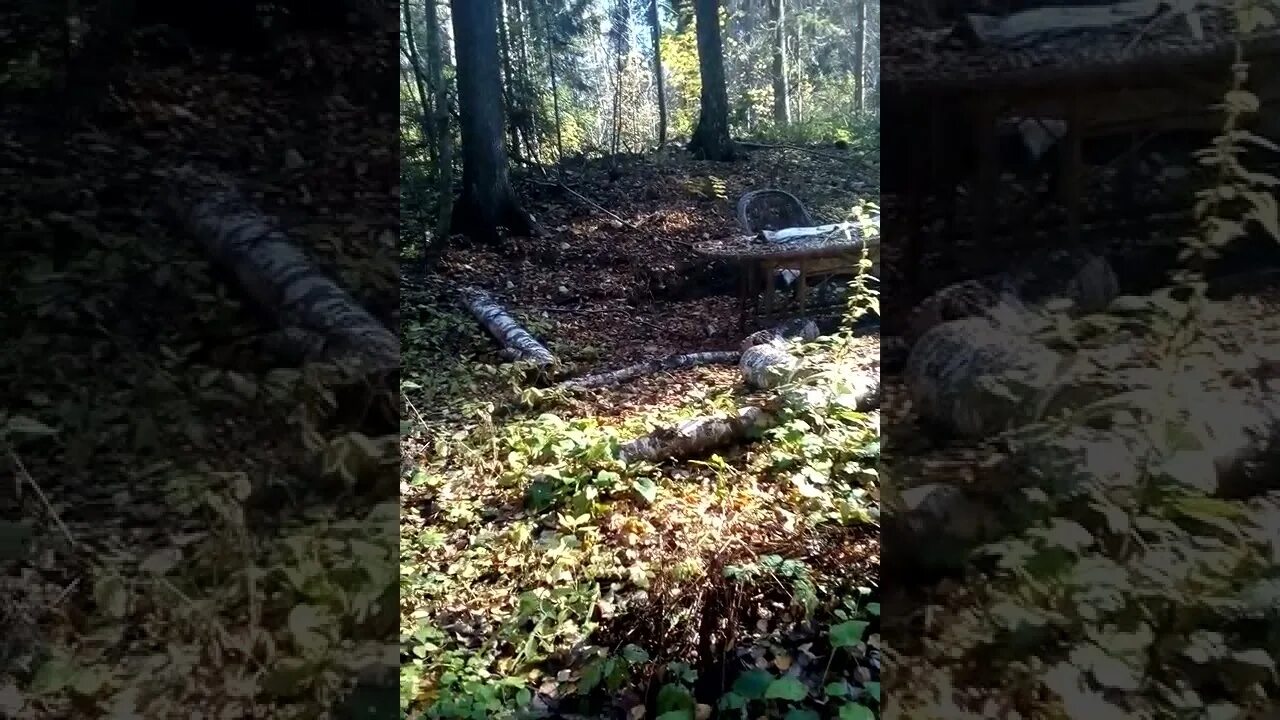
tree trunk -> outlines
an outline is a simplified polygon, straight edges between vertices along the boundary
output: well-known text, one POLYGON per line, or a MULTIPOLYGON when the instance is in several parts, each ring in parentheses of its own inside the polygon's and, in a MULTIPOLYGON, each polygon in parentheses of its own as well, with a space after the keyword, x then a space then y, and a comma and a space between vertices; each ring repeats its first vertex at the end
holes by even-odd
POLYGON ((803 15, 797 17, 793 24, 794 30, 794 46, 795 56, 794 61, 796 77, 796 81, 793 93, 795 107, 794 120, 798 123, 804 122, 805 118, 804 96, 805 90, 805 63, 803 37, 803 15))
MULTIPOLYGON (((438 243, 448 236, 453 208, 453 179, 454 172, 453 141, 449 118, 449 101, 443 70, 446 57, 441 39, 441 31, 438 15, 437 0, 424 0, 426 25, 427 59, 428 75, 433 95, 434 123, 438 145, 437 152, 438 161, 437 170, 439 213, 434 232, 438 243)), ((408 11, 406 2, 406 17, 408 11)))
POLYGON ((538 104, 535 100, 538 95, 533 85, 528 47, 533 15, 531 0, 516 0, 515 10, 518 27, 519 49, 519 58, 524 116, 522 128, 525 144, 525 150, 531 160, 536 160, 539 156, 540 145, 537 135, 537 126, 538 104), (526 2, 530 2, 530 6, 526 6, 526 2))
POLYGON ((519 121, 517 120, 518 108, 513 91, 516 82, 511 61, 510 46, 510 41, 505 0, 494 0, 497 6, 496 10, 498 21, 499 44, 501 52, 502 66, 502 92, 507 111, 508 134, 510 141, 510 151, 519 157, 521 150, 519 121))
POLYGON ((550 351, 525 330, 488 294, 481 290, 469 287, 463 289, 460 293, 464 305, 514 359, 531 361, 540 366, 552 364, 556 361, 550 351))
POLYGON ((775 36, 772 61, 773 82, 774 122, 777 127, 784 127, 790 123, 788 72, 786 60, 785 0, 771 0, 771 20, 774 25, 775 36))
POLYGON ((547 50, 547 59, 552 95, 557 154, 556 159, 558 163, 563 161, 564 155, 562 136, 562 121, 559 101, 558 82, 555 64, 555 48, 547 8, 545 4, 546 0, 541 0, 543 3, 543 27, 547 50))
POLYGON ((397 336, 358 304, 354 298, 316 268, 282 231, 276 221, 253 206, 231 181, 183 166, 167 173, 164 202, 166 207, 180 226, 193 235, 211 261, 232 273, 242 293, 276 322, 292 352, 305 360, 335 362, 360 376, 382 375, 398 370, 400 363, 400 344, 397 336))
POLYGON ((463 189, 452 216, 452 229, 484 242, 497 242, 497 227, 504 226, 516 234, 527 235, 533 232, 532 220, 519 204, 510 183, 508 160, 503 140, 504 124, 497 30, 496 3, 488 1, 451 0, 457 60, 457 78, 463 165, 463 189))
POLYGON ((866 0, 856 0, 854 46, 854 107, 855 112, 859 114, 864 113, 865 95, 865 51, 866 19, 867 13, 866 0))
POLYGON ((666 144, 668 123, 663 70, 660 42, 661 38, 661 29, 658 11, 658 0, 650 0, 648 13, 654 56, 654 73, 659 117, 658 134, 658 144, 660 148, 666 144))
POLYGON ((696 30, 701 80, 700 117, 688 148, 691 153, 709 160, 727 161, 735 158, 735 152, 729 135, 728 120, 728 104, 719 16, 719 0, 695 0, 696 30))

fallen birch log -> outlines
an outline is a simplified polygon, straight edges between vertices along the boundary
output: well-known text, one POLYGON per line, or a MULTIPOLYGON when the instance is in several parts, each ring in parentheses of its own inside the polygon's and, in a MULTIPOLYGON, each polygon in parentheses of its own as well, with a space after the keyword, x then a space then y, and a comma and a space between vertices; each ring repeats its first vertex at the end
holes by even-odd
POLYGON ((1062 359, 1059 355, 1034 339, 1036 327, 1030 315, 1013 306, 999 306, 992 313, 950 321, 932 328, 911 349, 903 374, 913 408, 920 417, 961 436, 981 438, 1032 421, 1036 410, 1033 400, 1038 392, 1051 384, 1062 359))
POLYGON ((983 314, 1010 297, 1028 305, 1041 306, 1058 299, 1070 300, 1073 305, 1073 312, 1084 313, 1103 311, 1119 294, 1118 279, 1106 259, 1084 250, 1070 249, 1052 251, 1038 255, 1026 263, 1010 270, 950 285, 927 298, 913 311, 908 321, 906 340, 912 346, 932 328, 946 322, 983 314))
MULTIPOLYGON (((707 416, 691 419, 673 427, 662 428, 622 445, 618 456, 626 462, 640 461, 659 462, 668 459, 680 459, 702 455, 715 449, 755 437, 778 424, 777 413, 786 398, 779 398, 763 406, 748 406, 740 409, 731 417, 707 416)), ((856 408, 865 411, 879 403, 880 385, 878 376, 869 376, 855 380, 852 400, 856 408)), ((811 394, 805 398, 808 402, 814 400, 811 394)), ((849 398, 843 397, 838 400, 845 403, 849 398)))
POLYGON ((784 343, 789 340, 798 340, 802 342, 811 342, 819 336, 817 324, 811 320, 804 318, 785 322, 777 326, 754 333, 744 340, 739 365, 743 380, 748 385, 757 389, 769 389, 783 383, 789 378, 798 360, 787 351, 784 343))
POLYGON ((198 173, 189 166, 170 171, 165 199, 167 208, 186 231, 190 232, 213 262, 230 271, 247 297, 272 317, 282 330, 275 340, 286 343, 304 359, 334 362, 348 368, 379 374, 400 368, 400 344, 398 338, 357 303, 355 299, 316 268, 289 240, 275 220, 259 211, 230 181, 198 173))
POLYGON ((1001 16, 970 13, 964 17, 963 31, 974 40, 985 45, 1013 48, 1030 46, 1054 36, 1061 37, 1086 36, 1089 32, 1136 24, 1152 20, 1159 12, 1161 4, 1150 0, 1128 0, 1130 1, 1090 6, 1050 7, 1039 7, 1001 16))
POLYGON ((714 448, 726 446, 764 431, 776 424, 776 417, 772 411, 755 405, 742 408, 732 417, 703 417, 692 419, 672 428, 663 428, 624 444, 619 450, 620 458, 626 462, 643 461, 658 462, 667 459, 681 459, 706 453, 714 448))
POLYGON ((530 360, 540 366, 554 364, 555 358, 547 349, 525 330, 489 295, 483 291, 475 288, 464 288, 460 292, 464 304, 469 311, 501 345, 505 356, 525 360, 530 360))
POLYGON ((820 331, 816 322, 810 319, 798 319, 784 322, 774 327, 758 331, 748 336, 741 345, 741 350, 745 351, 751 347, 781 340, 790 340, 797 339, 803 342, 811 342, 819 337, 820 331))
POLYGON ((916 484, 896 492, 897 500, 886 507, 883 529, 908 564, 956 570, 968 559, 970 550, 993 539, 1023 530, 1028 519, 1037 516, 1023 505, 1024 490, 1033 488, 1063 503, 1141 487, 1152 476, 1166 486, 1179 485, 1193 495, 1231 499, 1260 498, 1275 493, 1280 483, 1280 391, 1202 390, 1181 400, 1185 407, 1194 408, 1184 432, 1197 448, 1179 450, 1155 462, 1161 451, 1152 445, 1150 432, 1139 424, 1098 428, 1081 425, 1010 439, 997 463, 982 467, 982 486, 934 482, 916 484))
POLYGON ((583 389, 616 385, 642 376, 667 371, 671 371, 712 364, 729 364, 736 363, 741 355, 739 351, 712 351, 706 352, 674 355, 631 365, 617 370, 590 375, 561 382, 559 386, 565 389, 583 389))
POLYGON ((756 389, 769 389, 785 383, 792 375, 798 361, 781 343, 767 343, 753 346, 743 352, 739 361, 739 366, 744 383, 756 389))

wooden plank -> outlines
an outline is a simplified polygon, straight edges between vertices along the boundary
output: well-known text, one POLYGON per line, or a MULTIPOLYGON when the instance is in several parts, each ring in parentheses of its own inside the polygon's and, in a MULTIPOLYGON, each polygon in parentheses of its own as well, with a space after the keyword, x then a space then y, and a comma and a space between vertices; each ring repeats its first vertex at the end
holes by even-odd
POLYGON ((1040 41, 1044 35, 1076 33, 1084 35, 1089 31, 1149 21, 1159 13, 1162 0, 1130 0, 1124 2, 1093 6, 1043 7, 1025 10, 1002 17, 984 14, 971 13, 964 16, 962 31, 981 44, 1008 47, 1024 47, 1040 41))

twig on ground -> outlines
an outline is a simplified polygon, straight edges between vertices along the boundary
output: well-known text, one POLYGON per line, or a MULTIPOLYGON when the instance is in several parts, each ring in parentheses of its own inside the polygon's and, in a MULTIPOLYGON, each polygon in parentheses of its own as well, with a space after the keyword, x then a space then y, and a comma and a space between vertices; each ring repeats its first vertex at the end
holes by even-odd
POLYGON ((735 351, 714 351, 708 352, 674 355, 659 359, 642 362, 616 370, 569 380, 560 383, 561 388, 581 389, 615 385, 638 377, 663 371, 675 370, 712 364, 731 364, 736 362, 742 353, 735 351))
POLYGON ((640 229, 636 225, 624 219, 574 190, 562 181, 546 182, 531 179, 532 182, 546 186, 557 186, 565 190, 590 206, 604 213, 629 229, 636 230, 640 229))
POLYGON ((33 490, 71 547, 78 547, 77 543, 67 527, 51 504, 41 488, 29 472, 20 458, 12 448, 6 447, 6 452, 10 460, 14 465, 21 479, 25 481, 33 490))

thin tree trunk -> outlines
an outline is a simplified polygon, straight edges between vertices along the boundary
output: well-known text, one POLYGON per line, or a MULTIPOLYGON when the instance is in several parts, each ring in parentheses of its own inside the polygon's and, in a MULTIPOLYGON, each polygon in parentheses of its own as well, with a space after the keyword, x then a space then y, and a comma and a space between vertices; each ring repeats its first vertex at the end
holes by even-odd
MULTIPOLYGON (((793 93, 795 109, 794 120, 798 123, 803 123, 805 118, 804 96, 805 92, 805 74, 806 66, 804 54, 803 32, 804 18, 803 13, 798 13, 794 24, 794 38, 796 85, 793 93)), ((803 4, 799 3, 802 10, 803 4)))
POLYGON ((411 9, 409 2, 404 2, 403 7, 403 16, 405 37, 406 41, 404 51, 409 60, 411 72, 420 105, 419 124, 425 138, 431 139, 434 133, 429 121, 428 94, 421 61, 413 31, 411 9))
POLYGON ((520 74, 524 101, 525 121, 523 125, 523 132, 527 153, 530 159, 536 159, 539 155, 540 144, 537 135, 537 125, 538 107, 534 100, 537 96, 532 79, 529 49, 528 48, 533 15, 533 8, 524 4, 532 0, 516 0, 515 10, 518 24, 520 74))
POLYGON ((452 216, 452 231, 465 233, 482 242, 497 242, 497 228, 504 225, 515 234, 527 235, 533 233, 533 222, 517 201, 509 179, 508 159, 503 140, 505 123, 499 65, 497 4, 491 1, 451 0, 457 64, 457 80, 463 164, 463 190, 452 216))
POLYGON ((623 125, 622 103, 625 66, 619 50, 619 54, 615 61, 615 88, 613 104, 613 127, 611 143, 611 153, 616 158, 620 150, 623 125))
POLYGON ((438 157, 437 174, 439 213, 433 233, 439 242, 448 237, 453 209, 453 184, 454 174, 453 141, 449 118, 449 102, 443 67, 446 61, 438 15, 437 0, 424 0, 426 24, 429 80, 433 93, 434 122, 438 144, 437 153, 438 157))
MULTIPOLYGON (((434 111, 429 97, 426 93, 421 76, 421 71, 413 54, 406 48, 402 47, 401 54, 409 61, 410 67, 402 71, 402 80, 410 80, 409 91, 413 101, 419 105, 420 109, 418 120, 419 128, 428 151, 428 161, 432 167, 436 167, 437 159, 437 140, 434 129, 430 120, 434 111)), ((411 43, 411 39, 407 38, 406 44, 411 43)), ((405 10, 407 15, 408 10, 407 4, 405 10)))
POLYGON ((724 161, 732 160, 735 154, 728 128, 728 104, 719 16, 719 0, 695 0, 696 31, 701 79, 701 103, 699 120, 689 146, 689 151, 706 159, 724 161))
POLYGON ((855 77, 854 98, 854 108, 856 113, 860 114, 864 112, 865 94, 865 57, 866 17, 867 13, 866 0, 856 0, 854 43, 854 73, 855 77))
POLYGON ((668 120, 667 113, 663 67, 660 43, 661 39, 661 28, 658 10, 658 0, 650 0, 648 13, 654 56, 654 70, 659 118, 658 133, 658 147, 666 145, 668 120))
POLYGON ((552 93, 557 155, 557 163, 562 162, 564 157, 562 134, 562 124, 558 88, 558 83, 555 62, 555 49, 553 39, 550 30, 550 23, 547 17, 546 8, 544 4, 543 24, 547 47, 547 59, 552 93))
POLYGON ((785 0, 772 0, 771 5, 772 22, 774 26, 775 37, 772 60, 773 82, 774 122, 776 126, 783 127, 790 123, 788 72, 786 60, 786 41, 785 0))
POLYGON ((493 0, 496 4, 499 40, 502 62, 502 92, 507 112, 507 128, 510 141, 510 149, 518 158, 521 151, 517 104, 514 99, 513 88, 515 84, 514 74, 510 54, 510 40, 506 12, 506 0, 493 0))

